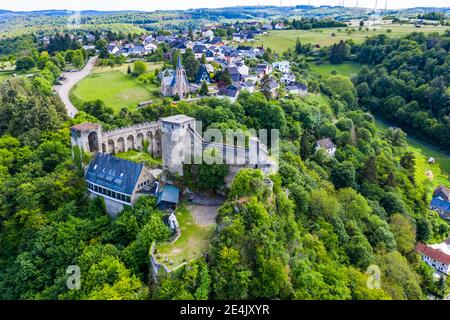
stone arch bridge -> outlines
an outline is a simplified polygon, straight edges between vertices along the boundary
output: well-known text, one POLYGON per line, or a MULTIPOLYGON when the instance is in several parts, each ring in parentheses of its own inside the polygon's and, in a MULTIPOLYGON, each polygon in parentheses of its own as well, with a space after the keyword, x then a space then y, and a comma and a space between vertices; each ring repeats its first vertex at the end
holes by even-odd
POLYGON ((161 157, 161 126, 159 122, 147 122, 127 127, 115 129, 108 131, 103 131, 101 124, 87 123, 82 123, 71 128, 72 145, 77 145, 84 151, 90 153, 95 153, 97 152, 115 154, 132 150, 136 150, 143 151, 147 144, 147 150, 153 157, 161 157))

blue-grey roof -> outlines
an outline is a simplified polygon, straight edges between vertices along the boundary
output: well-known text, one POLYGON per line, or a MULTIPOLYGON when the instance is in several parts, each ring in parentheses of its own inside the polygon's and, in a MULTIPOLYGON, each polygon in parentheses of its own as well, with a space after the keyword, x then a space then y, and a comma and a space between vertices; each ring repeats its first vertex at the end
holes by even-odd
POLYGON ((163 201, 178 204, 179 200, 179 197, 180 189, 174 185, 166 184, 158 195, 157 204, 158 204, 163 201))
POLYGON ((449 212, 450 214, 450 202, 445 201, 438 198, 439 197, 434 197, 431 202, 430 205, 431 206, 438 209, 439 210, 441 210, 445 212, 449 212))
POLYGON ((86 180, 92 183, 94 183, 108 189, 113 190, 128 195, 132 195, 144 165, 135 163, 130 161, 118 158, 110 154, 98 153, 90 163, 86 175, 86 180))

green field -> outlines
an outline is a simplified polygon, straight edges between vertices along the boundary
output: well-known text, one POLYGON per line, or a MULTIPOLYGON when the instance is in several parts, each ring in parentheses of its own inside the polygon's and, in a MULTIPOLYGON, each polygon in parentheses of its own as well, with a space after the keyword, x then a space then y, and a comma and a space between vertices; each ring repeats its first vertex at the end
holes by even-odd
POLYGON ((11 77, 14 72, 10 71, 3 71, 1 72, 0 73, 0 82, 1 82, 11 77))
MULTIPOLYGON (((125 107, 130 109, 134 108, 142 101, 158 99, 159 87, 153 84, 143 84, 132 78, 126 72, 129 65, 126 64, 118 67, 96 67, 91 74, 79 82, 70 92, 70 99, 75 106, 80 109, 84 102, 99 99, 104 101, 108 107, 113 108, 114 112, 118 112, 121 108, 125 107)), ((147 63, 149 72, 161 67, 160 64, 147 63)))
MULTIPOLYGON (((215 228, 215 225, 203 226, 195 224, 194 220, 190 212, 182 205, 175 211, 181 232, 181 236, 174 242, 170 244, 157 244, 156 248, 157 254, 161 254, 161 258, 158 259, 159 262, 164 262, 165 257, 173 261, 173 267, 178 267, 181 263, 186 262, 198 257, 202 254, 206 252, 209 244, 209 241, 215 228)), ((170 267, 168 263, 166 267, 170 267)))
POLYGON ((318 65, 314 63, 310 63, 309 65, 312 72, 325 78, 331 75, 334 70, 336 73, 343 76, 350 77, 358 73, 361 68, 362 68, 363 64, 358 63, 354 62, 346 62, 338 65, 331 64, 329 63, 325 63, 318 65))
POLYGON ((403 25, 393 24, 380 26, 370 27, 368 32, 364 26, 361 32, 358 27, 348 27, 355 32, 348 34, 345 27, 339 28, 333 28, 306 30, 288 30, 272 31, 265 35, 257 36, 254 45, 262 45, 266 48, 268 47, 280 54, 290 48, 294 48, 298 37, 302 43, 311 43, 314 45, 329 46, 342 40, 346 40, 353 39, 356 43, 361 43, 368 37, 380 34, 387 34, 392 37, 396 37, 414 32, 442 32, 448 29, 448 27, 436 26, 424 26, 418 29, 412 25, 403 25), (386 33, 389 28, 393 32, 386 33), (334 32, 335 36, 331 36, 334 32))
MULTIPOLYGON (((431 171, 433 175, 432 181, 433 187, 442 184, 450 188, 450 156, 430 145, 410 135, 407 135, 408 148, 416 155, 416 180, 421 181, 427 179, 426 172, 431 171), (432 164, 427 163, 430 157, 436 158, 436 163, 432 164)), ((384 131, 390 126, 387 123, 380 119, 376 119, 376 125, 379 130, 384 131)))

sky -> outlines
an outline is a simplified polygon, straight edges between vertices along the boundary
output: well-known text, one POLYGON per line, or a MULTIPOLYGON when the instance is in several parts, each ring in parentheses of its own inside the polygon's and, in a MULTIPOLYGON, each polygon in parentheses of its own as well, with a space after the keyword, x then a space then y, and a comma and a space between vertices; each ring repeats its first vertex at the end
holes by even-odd
MULTIPOLYGON (((78 0, 0 0, 0 9, 19 11, 25 11, 55 9, 80 10, 102 10, 106 11, 121 10, 135 10, 148 11, 174 9, 205 8, 213 8, 244 5, 280 5, 280 0, 247 0, 243 2, 242 0, 98 0, 94 1, 78 0)), ((319 5, 338 5, 344 3, 345 6, 354 7, 358 1, 360 7, 374 8, 377 1, 377 8, 383 9, 385 5, 385 0, 285 0, 281 0, 281 4, 284 6, 304 4, 319 5)), ((450 0, 388 0, 388 9, 392 9, 416 7, 450 7, 450 0)))

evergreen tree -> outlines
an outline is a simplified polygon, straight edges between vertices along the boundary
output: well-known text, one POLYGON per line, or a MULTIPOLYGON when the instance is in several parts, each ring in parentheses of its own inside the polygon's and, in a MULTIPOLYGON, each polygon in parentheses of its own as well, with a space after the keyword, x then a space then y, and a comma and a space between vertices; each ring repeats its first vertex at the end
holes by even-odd
POLYGON ((206 82, 207 81, 203 81, 201 87, 199 91, 199 95, 204 96, 206 96, 207 95, 209 91, 208 86, 206 82))

